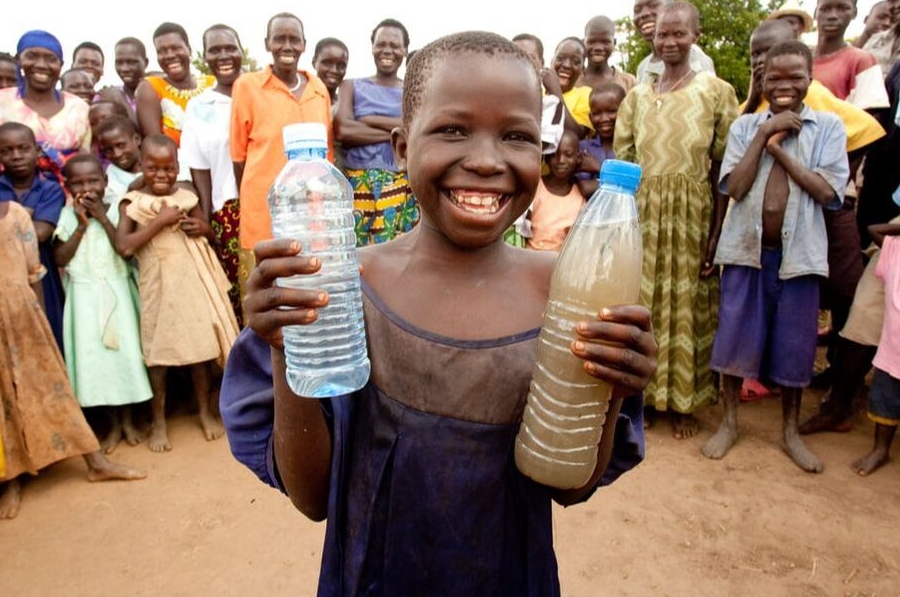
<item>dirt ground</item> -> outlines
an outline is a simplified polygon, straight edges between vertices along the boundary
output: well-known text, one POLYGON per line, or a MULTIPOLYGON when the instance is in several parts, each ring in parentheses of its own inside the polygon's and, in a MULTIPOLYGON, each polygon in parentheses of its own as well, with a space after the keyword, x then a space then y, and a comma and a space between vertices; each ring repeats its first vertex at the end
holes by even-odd
MULTIPOLYGON (((880 596, 900 595, 900 463, 894 461, 867 479, 851 473, 847 464, 870 448, 872 425, 861 419, 850 434, 825 434, 809 438, 809 446, 825 461, 826 469, 820 476, 803 473, 775 445, 780 426, 780 402, 768 399, 744 405, 741 410, 742 438, 724 461, 707 461, 698 451, 718 423, 719 406, 702 413, 701 435, 691 440, 674 441, 665 423, 648 430, 646 462, 585 504, 556 512, 555 530, 563 593, 566 597, 623 596, 880 596)), ((92 484, 84 480, 85 464, 78 458, 54 465, 25 486, 21 511, 14 521, 0 521, 0 594, 21 596, 172 595, 309 596, 315 593, 324 525, 310 522, 293 510, 288 500, 261 484, 231 458, 225 439, 206 443, 194 418, 183 413, 172 418, 170 429, 173 452, 153 455, 145 445, 118 448, 115 459, 147 470, 149 478, 139 482, 92 484)), ((806 395, 804 412, 814 409, 815 396, 806 395)))

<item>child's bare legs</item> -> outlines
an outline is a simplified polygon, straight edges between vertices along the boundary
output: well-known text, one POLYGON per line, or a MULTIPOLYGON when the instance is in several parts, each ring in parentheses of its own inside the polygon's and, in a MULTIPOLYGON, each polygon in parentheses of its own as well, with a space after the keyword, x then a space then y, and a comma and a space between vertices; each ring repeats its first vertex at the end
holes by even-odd
POLYGON ((851 464, 851 468, 861 476, 865 476, 873 472, 888 462, 890 450, 895 434, 897 426, 876 423, 875 427, 874 442, 874 446, 871 452, 851 464))
POLYGON ((12 519, 16 517, 20 508, 21 502, 21 485, 17 477, 5 483, 5 489, 0 496, 0 519, 12 519))
POLYGON ((105 454, 110 454, 114 452, 122 438, 123 434, 122 423, 117 407, 109 405, 106 409, 110 423, 110 430, 106 437, 101 444, 101 448, 105 454))
POLYGON ((118 408, 120 414, 122 426, 122 430, 126 441, 129 445, 134 446, 142 442, 146 439, 146 435, 135 427, 133 421, 133 414, 132 405, 124 405, 116 408, 118 408))
POLYGON ((167 427, 165 417, 166 379, 167 367, 160 366, 148 367, 148 374, 153 395, 151 403, 152 419, 150 436, 148 440, 148 446, 152 452, 160 452, 172 450, 167 434, 167 427))
POLYGON ((145 473, 136 469, 112 462, 108 460, 101 450, 98 451, 83 455, 83 457, 88 467, 88 472, 87 477, 89 481, 126 480, 131 480, 142 479, 146 477, 145 473))
POLYGON ((673 436, 677 439, 685 439, 693 437, 699 430, 699 422, 693 414, 687 413, 680 413, 673 411, 671 413, 671 420, 673 431, 673 436))
POLYGON ((782 448, 800 468, 808 472, 820 472, 824 469, 824 465, 819 458, 812 453, 805 445, 800 437, 798 426, 798 422, 802 393, 802 388, 782 387, 783 435, 780 444, 782 448))
POLYGON ((191 371, 195 394, 199 409, 199 417, 205 438, 209 441, 219 438, 224 434, 224 428, 216 416, 213 406, 214 394, 211 390, 210 362, 204 362, 191 365, 191 371))
POLYGON ((833 381, 829 400, 821 405, 818 411, 800 426, 800 434, 810 434, 826 431, 848 431, 852 430, 853 401, 867 374, 871 367, 876 348, 841 338, 838 341, 832 372, 833 381))
POLYGON ((742 378, 730 375, 722 375, 724 416, 719 428, 703 447, 700 451, 707 457, 713 459, 720 459, 724 457, 738 438, 738 411, 742 382, 742 378))

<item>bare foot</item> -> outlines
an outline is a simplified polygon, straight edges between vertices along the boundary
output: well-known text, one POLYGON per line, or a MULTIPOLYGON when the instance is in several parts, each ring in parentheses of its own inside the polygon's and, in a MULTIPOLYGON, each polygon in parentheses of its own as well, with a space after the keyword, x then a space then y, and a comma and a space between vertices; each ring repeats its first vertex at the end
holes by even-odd
POLYGON ((114 452, 122 438, 122 427, 119 425, 114 425, 110 430, 108 434, 101 444, 101 448, 105 454, 110 454, 114 452))
POLYGON ((167 426, 164 420, 162 421, 154 421, 148 441, 148 446, 150 450, 157 453, 171 450, 171 446, 167 434, 167 426))
POLYGON ((876 448, 869 453, 851 464, 851 469, 861 476, 867 476, 885 464, 890 460, 889 455, 889 451, 876 448))
POLYGON ((820 459, 808 449, 798 435, 788 434, 781 439, 779 444, 785 453, 803 470, 809 472, 818 473, 824 471, 824 465, 820 459))
POLYGON ((802 436, 827 431, 843 433, 848 432, 852 430, 852 423, 849 417, 838 414, 825 413, 820 411, 813 415, 799 426, 799 432, 802 436))
POLYGON ((224 434, 224 428, 221 422, 213 415, 209 411, 205 412, 201 412, 199 415, 201 425, 205 437, 208 442, 219 438, 224 434))
POLYGON ((691 414, 684 414, 674 412, 671 414, 672 418, 673 436, 677 439, 686 439, 695 436, 699 430, 699 421, 691 414))
POLYGON ((16 517, 20 508, 21 502, 21 485, 17 479, 13 479, 6 484, 6 489, 0 497, 0 519, 12 519, 16 517))
POLYGON ((701 449, 701 453, 708 458, 713 459, 720 459, 724 457, 737 440, 738 434, 736 430, 723 422, 717 432, 707 442, 701 449))
POLYGON ((122 428, 126 442, 133 447, 146 440, 146 434, 140 431, 130 423, 124 423, 122 428))
POLYGON ((114 480, 136 480, 146 478, 146 473, 136 469, 120 464, 109 461, 102 452, 98 451, 84 456, 88 466, 87 479, 92 482, 114 480))

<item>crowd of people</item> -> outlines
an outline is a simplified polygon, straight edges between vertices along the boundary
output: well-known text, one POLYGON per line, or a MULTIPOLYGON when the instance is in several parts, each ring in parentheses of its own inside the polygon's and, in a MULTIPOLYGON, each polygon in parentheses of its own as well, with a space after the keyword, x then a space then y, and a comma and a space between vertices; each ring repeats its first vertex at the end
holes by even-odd
POLYGON ((48 31, 28 31, 18 40, 15 55, 0 54, 0 240, 3 256, 0 329, 0 519, 18 515, 23 477, 70 456, 84 456, 90 480, 143 478, 142 472, 107 459, 121 441, 171 451, 166 425, 167 392, 190 386, 206 440, 227 434, 234 455, 313 520, 328 519, 321 594, 379 586, 385 594, 448 593, 558 594, 549 503, 576 504, 642 461, 644 428, 666 412, 678 440, 698 435, 697 410, 722 402, 723 423, 701 448, 705 457, 722 459, 738 439, 738 405, 765 396, 780 397, 783 407, 781 447, 802 470, 818 473, 825 465, 804 445, 802 434, 851 429, 859 391, 869 378, 868 414, 875 423, 874 449, 851 465, 862 476, 886 464, 900 415, 900 146, 900 0, 885 0, 873 8, 861 38, 850 44, 844 34, 857 14, 855 0, 818 0, 814 16, 789 3, 759 24, 750 38, 751 90, 742 104, 699 45, 702 17, 690 2, 635 0, 632 22, 653 49, 632 75, 613 65, 616 24, 600 15, 557 44, 546 67, 542 39, 527 32, 508 39, 480 31, 447 36, 413 51, 403 23, 385 18, 371 32, 374 75, 346 81, 348 46, 333 36, 319 41, 312 55, 313 72, 298 68, 307 43, 301 18, 287 12, 272 16, 264 34, 272 62, 259 72, 244 72, 240 35, 229 25, 213 24, 201 36, 208 76, 193 72, 189 35, 178 23, 161 23, 152 36, 159 72, 139 39, 125 36, 113 48, 119 86, 97 88, 105 66, 104 50, 90 41, 75 47, 69 71, 60 42, 48 31), (511 461, 556 253, 596 188, 602 163, 613 158, 639 163, 644 173, 637 196, 644 248, 640 299, 578 324, 571 348, 592 375, 615 384, 595 473, 582 488, 554 492, 523 477, 511 461), (328 131, 328 156, 351 180, 372 376, 363 391, 323 401, 297 399, 285 385, 281 327, 313 321, 328 295, 275 286, 277 277, 315 273, 320 264, 293 241, 273 240, 266 193, 286 161, 281 129, 294 122, 322 122, 328 131), (812 384, 829 389, 813 417, 800 421, 802 390, 812 384), (813 375, 818 345, 827 344, 829 368, 813 375), (819 36, 813 48, 799 40, 815 24, 819 36))

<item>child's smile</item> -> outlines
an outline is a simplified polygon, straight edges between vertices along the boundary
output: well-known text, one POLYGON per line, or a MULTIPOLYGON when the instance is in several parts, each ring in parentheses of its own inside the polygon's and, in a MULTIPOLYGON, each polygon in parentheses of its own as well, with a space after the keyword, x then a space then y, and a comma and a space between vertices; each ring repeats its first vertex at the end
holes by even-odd
POLYGON ((540 175, 540 108, 539 81, 530 63, 502 56, 488 60, 481 56, 463 54, 437 62, 430 73, 431 87, 407 126, 394 136, 395 153, 408 170, 411 185, 425 216, 424 224, 430 229, 436 229, 455 244, 468 248, 488 245, 496 241, 532 200, 540 175))

